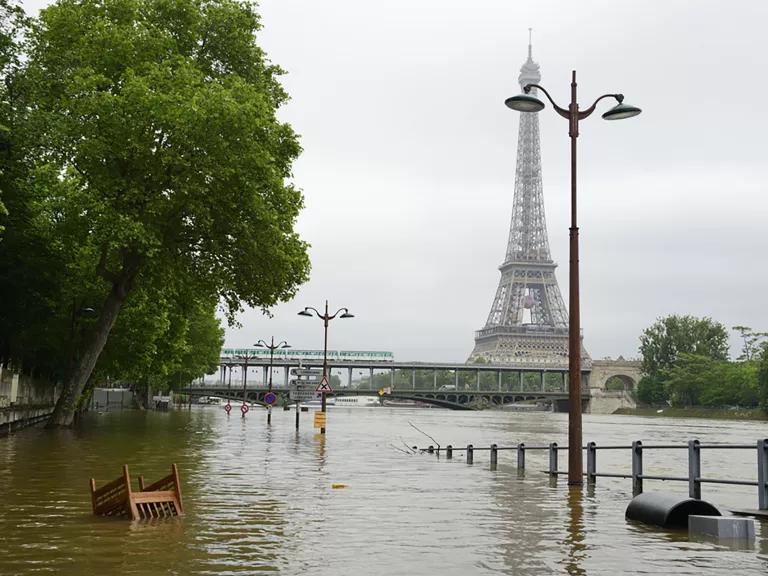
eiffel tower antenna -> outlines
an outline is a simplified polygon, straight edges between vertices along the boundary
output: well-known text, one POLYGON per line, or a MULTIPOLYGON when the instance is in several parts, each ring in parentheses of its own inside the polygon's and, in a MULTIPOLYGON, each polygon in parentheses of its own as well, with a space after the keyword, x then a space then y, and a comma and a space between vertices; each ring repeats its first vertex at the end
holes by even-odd
MULTIPOLYGON (((468 361, 482 358, 494 364, 509 364, 535 368, 564 368, 568 366, 568 314, 555 275, 556 263, 551 259, 544 208, 538 113, 526 113, 520 115, 513 207, 505 259, 500 267, 501 277, 485 326, 475 334, 475 347, 468 361)), ((522 88, 528 84, 539 84, 541 77, 539 65, 532 58, 531 28, 529 28, 528 58, 521 68, 518 80, 522 88)), ((585 368, 592 361, 582 348, 585 368)), ((535 95, 537 91, 534 87, 530 94, 535 95)))
POLYGON ((532 28, 528 28, 529 33, 528 54, 529 59, 532 59, 532 28))

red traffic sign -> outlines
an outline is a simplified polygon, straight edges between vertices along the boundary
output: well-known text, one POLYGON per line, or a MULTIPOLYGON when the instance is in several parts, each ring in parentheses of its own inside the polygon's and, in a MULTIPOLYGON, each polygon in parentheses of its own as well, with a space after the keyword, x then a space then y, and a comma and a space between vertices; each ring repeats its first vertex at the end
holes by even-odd
POLYGON ((332 390, 329 384, 327 376, 324 375, 315 391, 317 393, 325 394, 326 393, 332 393, 332 390))

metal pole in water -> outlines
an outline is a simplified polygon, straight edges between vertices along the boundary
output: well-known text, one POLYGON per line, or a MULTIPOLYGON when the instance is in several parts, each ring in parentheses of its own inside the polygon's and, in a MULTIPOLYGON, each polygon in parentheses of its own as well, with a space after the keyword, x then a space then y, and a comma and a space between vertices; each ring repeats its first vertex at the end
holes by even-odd
POLYGON ((642 449, 642 442, 638 440, 632 443, 632 471, 633 493, 633 497, 643 493, 643 481, 642 476, 643 472, 642 449))
POLYGON ((757 440, 758 479, 759 510, 768 510, 768 439, 757 440))
POLYGON ((453 448, 450 444, 446 446, 446 459, 452 459, 453 455, 453 448))
POLYGON ((554 442, 549 445, 549 469, 548 473, 552 476, 557 476, 558 468, 558 444, 554 442))
POLYGON ((519 443, 517 449, 517 465, 518 469, 525 470, 525 443, 519 443))
POLYGON ((474 445, 470 444, 467 446, 466 453, 466 463, 470 465, 473 464, 473 446, 474 445))
POLYGON ((492 444, 490 448, 490 468, 492 471, 497 469, 498 453, 497 444, 492 444))
POLYGON ((588 484, 595 484, 596 480, 596 442, 589 442, 587 445, 587 480, 588 484))
POLYGON ((688 440, 688 469, 689 497, 697 499, 701 499, 701 459, 700 444, 699 440, 688 440))

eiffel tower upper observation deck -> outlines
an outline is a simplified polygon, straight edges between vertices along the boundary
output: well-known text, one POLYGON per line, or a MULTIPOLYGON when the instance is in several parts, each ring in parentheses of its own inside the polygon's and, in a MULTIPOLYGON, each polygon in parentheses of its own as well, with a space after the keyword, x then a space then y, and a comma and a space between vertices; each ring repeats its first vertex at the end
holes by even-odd
MULTIPOLYGON (((551 258, 544 211, 539 136, 538 113, 522 113, 520 117, 513 209, 505 261, 500 267, 501 279, 484 328, 476 332, 474 349, 468 362, 482 358, 493 364, 509 364, 542 368, 562 368, 568 366, 568 316, 554 272, 557 265, 551 258)), ((521 87, 531 83, 539 83, 541 78, 539 66, 532 58, 532 49, 529 41, 527 60, 521 68, 519 79, 521 87)), ((583 367, 588 369, 592 361, 582 346, 583 367)), ((535 87, 530 93, 537 95, 535 87)))

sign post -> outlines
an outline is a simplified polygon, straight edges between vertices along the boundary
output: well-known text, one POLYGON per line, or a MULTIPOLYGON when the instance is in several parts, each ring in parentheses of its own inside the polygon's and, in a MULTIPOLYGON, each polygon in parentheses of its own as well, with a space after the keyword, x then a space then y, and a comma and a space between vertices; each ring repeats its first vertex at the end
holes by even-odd
POLYGON ((329 384, 327 374, 324 370, 323 376, 315 392, 321 394, 321 410, 322 418, 318 420, 318 413, 315 413, 315 427, 320 427, 320 434, 325 434, 326 428, 326 394, 333 392, 329 384), (318 422, 321 424, 318 426, 318 422))

